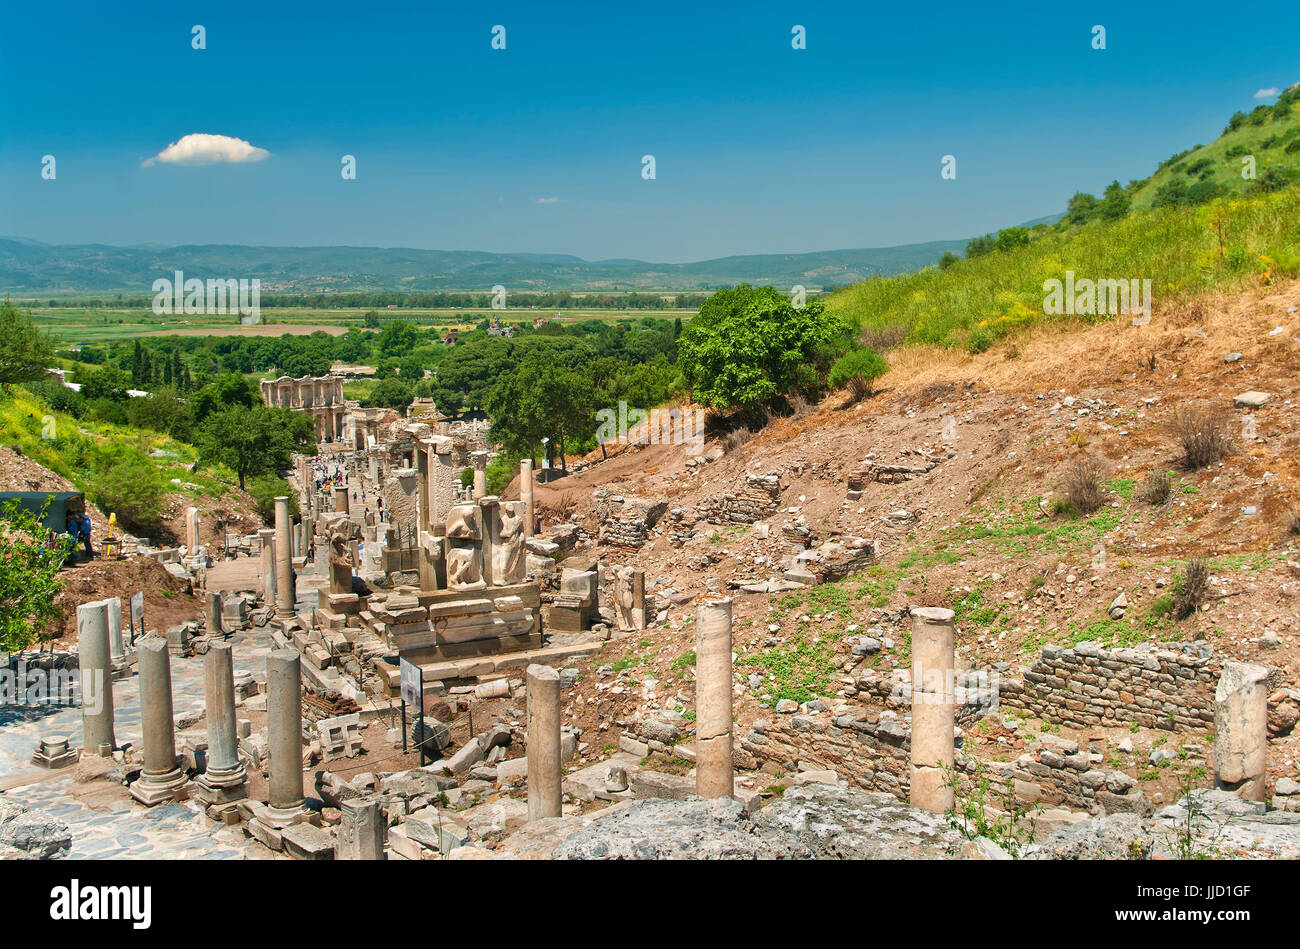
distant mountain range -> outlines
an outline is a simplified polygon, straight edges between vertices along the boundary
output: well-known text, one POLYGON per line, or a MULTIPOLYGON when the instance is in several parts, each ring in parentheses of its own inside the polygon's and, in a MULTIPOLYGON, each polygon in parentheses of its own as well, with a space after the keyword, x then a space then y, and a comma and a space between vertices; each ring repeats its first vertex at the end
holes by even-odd
POLYGON ((913 271, 937 262, 945 252, 962 253, 966 240, 948 240, 889 247, 727 257, 691 263, 667 264, 624 259, 591 261, 563 254, 522 254, 363 247, 292 247, 221 245, 156 246, 54 245, 18 238, 0 238, 0 291, 18 296, 150 291, 154 280, 180 270, 189 278, 260 278, 263 292, 486 290, 499 283, 514 291, 711 290, 743 282, 788 287, 800 283, 811 290, 847 284, 871 277, 913 271))

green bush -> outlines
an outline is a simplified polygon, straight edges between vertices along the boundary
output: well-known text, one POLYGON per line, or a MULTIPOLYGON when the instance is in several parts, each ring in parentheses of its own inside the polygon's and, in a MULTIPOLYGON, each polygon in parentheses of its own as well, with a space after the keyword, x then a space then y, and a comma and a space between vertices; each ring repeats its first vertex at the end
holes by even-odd
POLYGON ((873 381, 887 372, 889 367, 885 359, 870 348, 859 348, 841 357, 832 365, 828 377, 828 383, 833 389, 847 385, 855 398, 860 398, 869 392, 873 381))
POLYGON ((99 459, 94 476, 94 485, 90 493, 93 501, 106 514, 116 513, 119 524, 131 533, 154 534, 160 525, 162 500, 164 492, 163 480, 159 469, 138 449, 124 447, 114 453, 115 459, 99 459))
POLYGON ((259 514, 267 525, 274 525, 274 498, 282 496, 288 496, 291 517, 298 515, 298 494, 286 479, 268 475, 249 478, 246 483, 246 490, 253 500, 259 514))

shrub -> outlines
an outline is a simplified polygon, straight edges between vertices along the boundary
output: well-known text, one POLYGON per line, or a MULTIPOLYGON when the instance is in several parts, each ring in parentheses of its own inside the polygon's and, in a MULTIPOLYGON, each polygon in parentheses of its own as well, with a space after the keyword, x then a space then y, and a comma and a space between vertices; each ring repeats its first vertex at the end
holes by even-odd
POLYGON ((1137 494, 1138 499, 1148 504, 1156 506, 1166 504, 1171 495, 1173 484, 1170 474, 1163 469, 1153 470, 1139 487, 1137 494))
POLYGON ((870 392, 872 382, 887 372, 889 367, 885 359, 873 350, 868 348, 860 348, 840 357, 831 367, 828 381, 832 388, 847 386, 855 399, 861 398, 870 392))
POLYGON ((1072 463, 1066 471, 1062 485, 1066 500, 1070 507, 1079 514, 1089 514, 1101 507, 1105 499, 1100 464, 1087 457, 1083 457, 1072 463))
POLYGON ((1287 536, 1292 537, 1300 537, 1300 510, 1293 509, 1285 516, 1285 528, 1287 536))
POLYGON ((141 453, 132 449, 122 457, 105 465, 96 472, 91 493, 97 506, 106 513, 116 513, 120 526, 133 533, 154 534, 160 525, 163 485, 160 471, 141 453))
POLYGON ((291 517, 298 515, 298 494, 285 479, 274 476, 261 476, 248 479, 246 486, 247 492, 254 501, 256 508, 264 523, 270 526, 274 524, 274 498, 281 496, 288 496, 291 517))
POLYGON ((1187 562, 1184 573, 1177 584, 1174 594, 1174 616, 1178 621, 1193 615, 1203 602, 1208 591, 1208 567, 1203 559, 1192 559, 1187 562))
POLYGON ((726 453, 730 453, 746 444, 753 436, 752 430, 745 426, 741 426, 727 433, 723 439, 723 448, 726 453))
POLYGON ((1182 450, 1181 464, 1188 470, 1197 470, 1218 461, 1231 451, 1231 441, 1228 432, 1228 412, 1212 406, 1191 406, 1175 409, 1170 425, 1175 438, 1182 450))

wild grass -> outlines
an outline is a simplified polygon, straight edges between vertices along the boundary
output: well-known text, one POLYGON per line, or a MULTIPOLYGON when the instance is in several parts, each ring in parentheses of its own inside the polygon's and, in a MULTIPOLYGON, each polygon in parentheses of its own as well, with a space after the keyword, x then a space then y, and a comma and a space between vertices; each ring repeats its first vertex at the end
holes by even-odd
POLYGON ((904 331, 907 344, 930 344, 979 352, 1022 329, 1050 321, 1102 322, 1110 317, 1044 315, 1045 280, 1063 280, 1068 269, 1079 279, 1151 279, 1154 308, 1182 301, 1214 289, 1234 289, 1246 283, 1300 271, 1300 187, 1279 192, 1247 198, 1231 198, 1201 206, 1136 211, 1116 222, 1095 221, 1068 233, 1036 228, 1029 245, 960 261, 944 271, 934 267, 911 274, 867 280, 829 295, 827 309, 855 323, 862 337, 876 339, 904 331), (1221 205, 1226 216, 1227 256, 1221 261, 1215 224, 1210 215, 1221 205))

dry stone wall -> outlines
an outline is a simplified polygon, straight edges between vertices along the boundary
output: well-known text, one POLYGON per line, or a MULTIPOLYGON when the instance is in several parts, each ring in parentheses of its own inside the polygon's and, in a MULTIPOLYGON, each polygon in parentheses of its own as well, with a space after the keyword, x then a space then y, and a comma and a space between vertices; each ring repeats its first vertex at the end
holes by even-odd
POLYGON ((1144 727, 1178 731, 1195 731, 1213 728, 1213 695, 1220 670, 1207 645, 1186 644, 1179 650, 1127 649, 1107 650, 1087 641, 1072 648, 1045 645, 1040 659, 1027 669, 1022 680, 1004 677, 999 685, 1001 706, 1021 710, 1055 724, 1081 728, 1126 725, 1134 721, 1144 727))
POLYGON ((775 474, 746 475, 744 488, 740 492, 718 496, 704 500, 699 506, 701 516, 707 521, 717 524, 750 524, 774 513, 779 508, 781 487, 779 475, 775 474))

